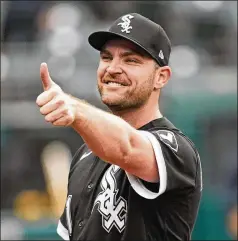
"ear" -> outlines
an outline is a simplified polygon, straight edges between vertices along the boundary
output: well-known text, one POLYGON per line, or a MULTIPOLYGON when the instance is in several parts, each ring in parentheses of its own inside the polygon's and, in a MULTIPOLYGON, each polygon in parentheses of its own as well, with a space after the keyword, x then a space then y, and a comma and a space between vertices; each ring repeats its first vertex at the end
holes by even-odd
POLYGON ((164 67, 160 67, 156 70, 155 81, 154 89, 157 90, 162 88, 166 85, 172 74, 171 68, 168 66, 162 66, 164 67))

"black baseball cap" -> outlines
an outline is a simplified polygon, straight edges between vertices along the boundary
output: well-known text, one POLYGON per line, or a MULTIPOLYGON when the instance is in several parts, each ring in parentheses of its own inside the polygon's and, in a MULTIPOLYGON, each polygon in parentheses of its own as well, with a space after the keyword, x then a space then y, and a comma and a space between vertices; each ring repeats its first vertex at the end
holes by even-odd
POLYGON ((108 31, 98 31, 91 34, 88 38, 88 40, 91 46, 100 51, 107 41, 120 37, 131 41, 143 49, 161 66, 166 66, 169 62, 169 58, 171 50, 171 43, 166 33, 162 27, 149 19, 137 13, 130 13, 125 15, 124 15, 116 20, 109 29, 108 31))

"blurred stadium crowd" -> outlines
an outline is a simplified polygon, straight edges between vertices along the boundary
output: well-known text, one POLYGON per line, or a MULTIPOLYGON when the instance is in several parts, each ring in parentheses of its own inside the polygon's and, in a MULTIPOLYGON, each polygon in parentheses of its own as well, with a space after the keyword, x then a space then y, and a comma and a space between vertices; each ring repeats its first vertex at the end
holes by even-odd
POLYGON ((72 155, 82 143, 82 139, 71 128, 57 128, 45 123, 35 103, 36 98, 42 90, 39 74, 40 62, 47 62, 53 79, 67 92, 104 109, 97 92, 96 79, 96 70, 98 62, 98 53, 88 45, 87 38, 92 31, 106 29, 117 17, 130 12, 138 12, 162 25, 169 35, 173 46, 170 62, 173 72, 172 78, 162 93, 162 112, 196 143, 200 153, 203 169, 204 191, 198 218, 193 235, 193 240, 230 240, 237 237, 237 68, 237 1, 231 1, 76 1, 1 1, 1 239, 31 240, 36 239, 58 239, 55 228, 64 202, 68 169, 72 155), (46 159, 51 163, 50 171, 46 171, 41 160, 46 159), (51 190, 53 180, 58 180, 56 194, 51 190))

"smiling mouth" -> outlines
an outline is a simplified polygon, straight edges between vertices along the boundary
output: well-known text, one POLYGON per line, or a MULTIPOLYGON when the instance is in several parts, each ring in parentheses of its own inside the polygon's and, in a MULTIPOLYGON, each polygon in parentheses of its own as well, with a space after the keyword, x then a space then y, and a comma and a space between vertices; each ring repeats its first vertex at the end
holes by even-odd
POLYGON ((125 86, 125 85, 115 82, 110 82, 110 81, 106 83, 108 86, 125 86))
POLYGON ((103 83, 109 86, 128 86, 125 84, 113 81, 106 81, 103 83))

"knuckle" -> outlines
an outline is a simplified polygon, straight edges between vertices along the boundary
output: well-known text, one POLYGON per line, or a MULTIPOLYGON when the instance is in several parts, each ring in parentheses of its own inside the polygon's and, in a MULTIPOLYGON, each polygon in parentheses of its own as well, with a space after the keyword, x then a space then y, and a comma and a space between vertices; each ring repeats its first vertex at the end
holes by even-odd
POLYGON ((57 106, 60 106, 65 104, 65 101, 62 95, 60 94, 54 97, 54 101, 57 106))
POLYGON ((61 117, 69 115, 68 114, 67 108, 63 107, 62 109, 61 107, 59 114, 60 112, 61 117))
POLYGON ((63 114, 67 116, 68 119, 69 113, 69 112, 68 108, 66 108, 63 110, 63 114))
POLYGON ((61 106, 65 104, 65 102, 62 98, 58 98, 56 101, 56 104, 59 106, 61 106))

